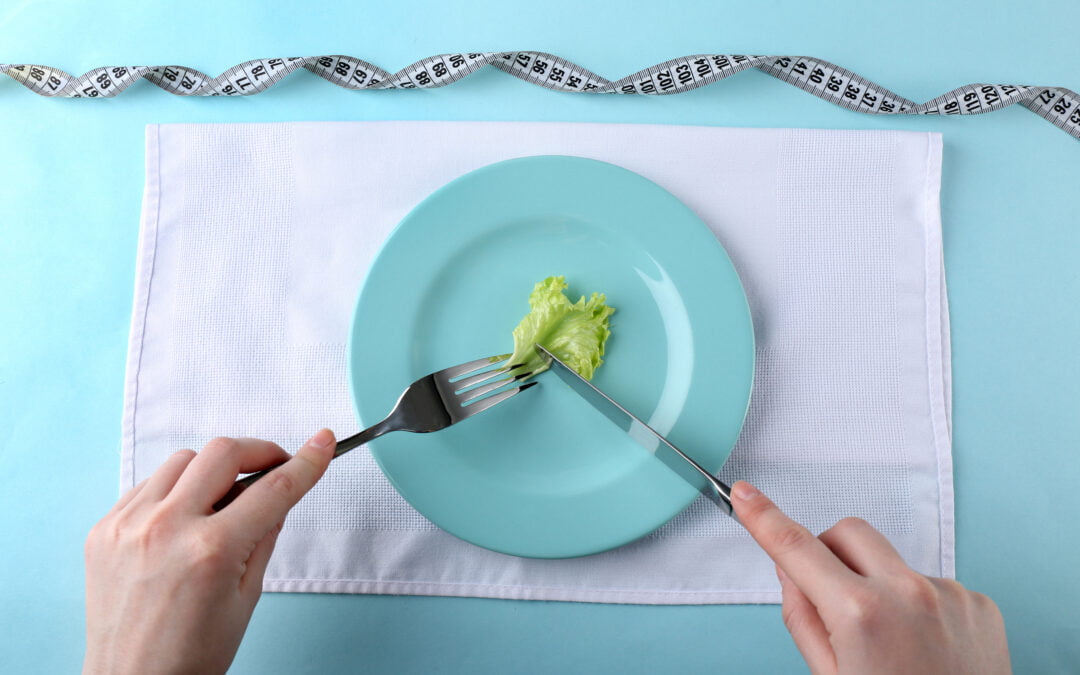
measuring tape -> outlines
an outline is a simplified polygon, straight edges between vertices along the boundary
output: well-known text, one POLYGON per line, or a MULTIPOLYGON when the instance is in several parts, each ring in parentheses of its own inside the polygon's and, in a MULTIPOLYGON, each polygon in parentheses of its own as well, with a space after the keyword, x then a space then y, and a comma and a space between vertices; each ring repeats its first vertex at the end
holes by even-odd
POLYGON ((96 68, 78 77, 48 66, 0 64, 0 70, 41 96, 70 98, 98 98, 115 96, 141 78, 173 94, 184 96, 244 96, 262 92, 301 67, 340 87, 356 90, 434 88, 451 84, 483 67, 491 66, 530 83, 564 92, 664 95, 691 91, 752 67, 843 108, 863 113, 889 115, 979 115, 1018 103, 1080 140, 1080 95, 1066 88, 1017 85, 970 84, 955 89, 924 103, 915 103, 845 69, 820 59, 798 56, 729 55, 696 55, 673 59, 612 81, 559 57, 539 51, 439 54, 416 62, 392 74, 356 57, 341 55, 250 60, 232 67, 216 78, 184 66, 137 66, 96 68))

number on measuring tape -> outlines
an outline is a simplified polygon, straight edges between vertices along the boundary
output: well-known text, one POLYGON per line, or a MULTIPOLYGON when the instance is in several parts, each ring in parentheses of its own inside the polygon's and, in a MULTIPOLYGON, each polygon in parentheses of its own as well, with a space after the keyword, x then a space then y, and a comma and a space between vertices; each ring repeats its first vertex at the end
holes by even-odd
POLYGON ((0 64, 1 71, 41 96, 69 98, 112 98, 142 78, 171 94, 182 96, 247 96, 265 91, 296 70, 304 69, 340 87, 354 90, 429 89, 449 85, 488 65, 534 85, 565 92, 648 95, 671 95, 697 89, 749 69, 758 70, 834 104, 856 112, 881 115, 972 115, 990 112, 1018 103, 1080 140, 1080 94, 1062 87, 977 84, 963 86, 919 104, 827 61, 806 56, 696 55, 673 59, 612 81, 562 58, 541 51, 442 54, 429 57, 391 73, 358 58, 345 55, 259 59, 240 63, 214 78, 193 68, 178 66, 128 66, 96 68, 76 77, 54 67, 24 64, 0 64))

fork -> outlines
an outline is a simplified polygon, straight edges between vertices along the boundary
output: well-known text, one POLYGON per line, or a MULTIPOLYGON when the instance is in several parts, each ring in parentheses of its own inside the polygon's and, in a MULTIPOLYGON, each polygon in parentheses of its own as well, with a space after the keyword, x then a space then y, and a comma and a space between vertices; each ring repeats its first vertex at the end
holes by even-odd
MULTIPOLYGON (((405 431, 423 433, 438 431, 484 411, 535 385, 535 381, 493 393, 508 384, 524 379, 533 373, 528 372, 509 375, 512 371, 520 369, 523 364, 515 364, 493 369, 486 368, 507 361, 511 355, 506 354, 478 359, 437 371, 418 379, 406 388, 389 414, 383 420, 364 430, 337 443, 334 459, 380 436, 393 431, 405 431)), ((283 462, 269 468, 239 479, 213 507, 216 512, 225 507, 250 486, 268 474, 283 462)))

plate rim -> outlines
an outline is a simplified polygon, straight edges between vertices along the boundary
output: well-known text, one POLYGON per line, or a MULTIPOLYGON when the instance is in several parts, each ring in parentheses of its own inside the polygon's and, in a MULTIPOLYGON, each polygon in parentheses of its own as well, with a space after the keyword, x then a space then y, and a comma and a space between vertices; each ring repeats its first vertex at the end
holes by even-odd
MULTIPOLYGON (((553 160, 604 166, 606 170, 613 169, 634 180, 644 181, 657 189, 675 204, 685 209, 696 223, 707 232, 730 267, 741 299, 741 311, 745 314, 749 343, 749 376, 745 384, 746 394, 739 421, 739 433, 744 428, 754 388, 754 374, 756 367, 756 333, 746 287, 728 251, 712 229, 693 209, 663 186, 637 172, 615 163, 590 157, 556 153, 518 156, 487 163, 464 172, 444 182, 413 204, 382 242, 369 264, 357 289, 350 320, 346 351, 346 373, 353 412, 358 422, 362 419, 358 402, 356 370, 354 360, 358 321, 363 301, 374 271, 395 239, 402 233, 424 205, 457 187, 460 182, 497 170, 508 165, 553 160)), ((550 559, 567 559, 598 554, 621 547, 644 538, 683 512, 700 495, 695 491, 690 493, 677 509, 656 523, 634 535, 592 547, 588 550, 569 554, 562 553, 524 552, 501 547, 488 541, 481 542, 448 528, 418 509, 402 490, 397 477, 386 468, 376 447, 372 446, 370 453, 382 474, 405 501, 441 531, 481 548, 521 558, 550 559)), ((732 449, 740 436, 736 433, 722 462, 713 471, 719 470, 730 458, 732 449)), ((372 443, 378 444, 380 440, 374 439, 372 443)))

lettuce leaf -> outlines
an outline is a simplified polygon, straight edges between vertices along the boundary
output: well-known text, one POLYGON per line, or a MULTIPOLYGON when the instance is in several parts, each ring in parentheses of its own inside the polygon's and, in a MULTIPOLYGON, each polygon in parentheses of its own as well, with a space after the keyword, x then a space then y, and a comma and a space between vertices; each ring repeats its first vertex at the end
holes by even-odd
POLYGON ((510 363, 522 363, 525 367, 519 372, 531 372, 533 376, 549 368, 549 360, 537 353, 534 343, 543 346, 586 379, 591 379, 597 367, 601 365, 606 340, 610 335, 609 318, 615 310, 605 304, 606 296, 595 292, 587 302, 583 295, 576 303, 572 303, 563 292, 568 286, 563 276, 549 277, 536 284, 529 298, 531 310, 513 331, 515 347, 510 363))

